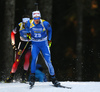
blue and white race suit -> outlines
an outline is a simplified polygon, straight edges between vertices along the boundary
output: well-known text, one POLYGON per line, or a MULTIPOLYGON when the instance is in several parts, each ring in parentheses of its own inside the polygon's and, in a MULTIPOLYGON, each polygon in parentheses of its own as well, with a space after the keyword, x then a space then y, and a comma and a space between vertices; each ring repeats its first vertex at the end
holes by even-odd
POLYGON ((41 51, 44 57, 45 62, 49 70, 50 75, 54 75, 55 74, 54 69, 51 62, 51 56, 48 44, 48 40, 51 40, 52 33, 52 29, 50 25, 47 21, 40 19, 40 20, 39 24, 35 24, 33 19, 29 21, 28 20, 26 30, 28 31, 29 29, 31 34, 32 40, 32 47, 31 52, 32 56, 31 69, 31 73, 35 73, 37 60, 39 52, 41 51), (47 35, 48 32, 48 37, 47 35))

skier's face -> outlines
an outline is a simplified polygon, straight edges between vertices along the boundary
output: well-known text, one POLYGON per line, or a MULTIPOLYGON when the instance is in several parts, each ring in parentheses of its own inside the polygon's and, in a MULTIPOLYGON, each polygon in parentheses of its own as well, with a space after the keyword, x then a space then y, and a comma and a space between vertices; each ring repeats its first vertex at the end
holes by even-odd
POLYGON ((34 17, 34 20, 35 24, 39 24, 40 20, 40 17, 34 17))

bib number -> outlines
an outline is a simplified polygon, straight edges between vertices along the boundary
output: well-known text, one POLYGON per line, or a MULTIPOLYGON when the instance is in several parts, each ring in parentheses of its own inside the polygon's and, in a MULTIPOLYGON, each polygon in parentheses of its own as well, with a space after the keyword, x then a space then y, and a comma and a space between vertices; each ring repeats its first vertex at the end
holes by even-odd
POLYGON ((41 36, 42 35, 38 33, 36 34, 35 32, 35 37, 38 38, 39 37, 40 39, 41 36))

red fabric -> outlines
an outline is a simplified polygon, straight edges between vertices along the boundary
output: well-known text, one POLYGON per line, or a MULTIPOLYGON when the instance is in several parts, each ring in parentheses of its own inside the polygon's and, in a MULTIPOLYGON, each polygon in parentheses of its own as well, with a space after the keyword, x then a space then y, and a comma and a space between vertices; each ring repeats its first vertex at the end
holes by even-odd
MULTIPOLYGON (((24 69, 25 70, 27 71, 29 67, 29 62, 31 61, 29 61, 31 54, 31 50, 29 51, 25 54, 25 56, 24 69)), ((11 73, 15 73, 20 62, 20 60, 18 61, 16 60, 20 57, 19 56, 17 51, 16 58, 16 59, 12 67, 11 73)))
POLYGON ((15 34, 12 30, 11 35, 11 39, 13 46, 15 43, 15 34))
POLYGON ((17 51, 16 58, 16 59, 12 67, 11 73, 15 73, 20 62, 20 58, 18 62, 17 60, 19 57, 18 52, 17 51))
POLYGON ((31 50, 29 51, 25 54, 25 59, 24 66, 24 70, 26 70, 27 71, 29 67, 29 62, 31 61, 29 61, 31 54, 31 50))

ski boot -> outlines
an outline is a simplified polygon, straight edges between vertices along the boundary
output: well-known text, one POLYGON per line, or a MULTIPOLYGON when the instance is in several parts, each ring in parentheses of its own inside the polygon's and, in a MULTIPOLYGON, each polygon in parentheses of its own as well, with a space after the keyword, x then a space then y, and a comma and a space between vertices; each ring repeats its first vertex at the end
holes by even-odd
POLYGON ((13 78, 15 73, 11 73, 10 77, 5 80, 5 83, 9 83, 13 82, 13 78))
POLYGON ((55 87, 59 87, 60 85, 60 84, 57 80, 54 74, 52 77, 51 75, 51 80, 55 87))
POLYGON ((35 73, 32 73, 30 76, 30 82, 29 83, 31 89, 34 85, 35 81, 35 73))
POLYGON ((26 80, 27 72, 25 69, 22 76, 22 80, 21 83, 26 83, 27 79, 26 80))

